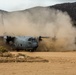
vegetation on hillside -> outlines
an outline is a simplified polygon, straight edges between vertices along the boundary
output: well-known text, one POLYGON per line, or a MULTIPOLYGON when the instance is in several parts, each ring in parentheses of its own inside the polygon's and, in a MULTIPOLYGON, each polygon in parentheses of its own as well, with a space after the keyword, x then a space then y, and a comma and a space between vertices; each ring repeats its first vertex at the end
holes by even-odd
POLYGON ((67 12, 69 14, 73 21, 75 26, 76 26, 76 2, 72 3, 67 3, 59 4, 51 6, 50 7, 50 8, 54 8, 60 10, 64 12, 67 12))

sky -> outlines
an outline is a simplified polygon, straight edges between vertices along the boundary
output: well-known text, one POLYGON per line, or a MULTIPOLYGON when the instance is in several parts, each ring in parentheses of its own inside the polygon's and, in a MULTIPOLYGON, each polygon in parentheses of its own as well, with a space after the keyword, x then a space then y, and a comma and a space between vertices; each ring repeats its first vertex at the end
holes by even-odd
POLYGON ((0 0, 0 8, 1 10, 12 11, 22 10, 26 9, 37 6, 50 6, 56 4, 68 2, 76 2, 76 0, 0 0))

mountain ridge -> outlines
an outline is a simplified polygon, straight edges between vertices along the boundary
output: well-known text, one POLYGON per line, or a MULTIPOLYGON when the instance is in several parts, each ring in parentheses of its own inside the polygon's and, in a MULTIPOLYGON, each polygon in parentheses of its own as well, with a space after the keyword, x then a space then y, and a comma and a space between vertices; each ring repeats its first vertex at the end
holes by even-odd
POLYGON ((67 12, 70 16, 75 24, 76 24, 76 2, 72 3, 66 3, 58 4, 51 6, 50 7, 50 8, 54 8, 60 10, 64 12, 67 12))

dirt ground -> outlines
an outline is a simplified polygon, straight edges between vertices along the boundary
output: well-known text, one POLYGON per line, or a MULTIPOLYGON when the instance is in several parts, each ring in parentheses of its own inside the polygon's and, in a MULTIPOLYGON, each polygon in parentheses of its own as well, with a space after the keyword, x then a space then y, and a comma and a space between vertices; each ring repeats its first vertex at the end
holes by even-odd
MULTIPOLYGON (((76 75, 76 52, 31 52, 33 53, 29 52, 21 52, 23 53, 33 57, 37 57, 36 56, 44 58, 48 60, 50 62, 25 62, 19 63, 15 62, 11 63, 0 63, 0 75, 76 75)), ((11 52, 14 54, 16 54, 16 52, 11 52)))

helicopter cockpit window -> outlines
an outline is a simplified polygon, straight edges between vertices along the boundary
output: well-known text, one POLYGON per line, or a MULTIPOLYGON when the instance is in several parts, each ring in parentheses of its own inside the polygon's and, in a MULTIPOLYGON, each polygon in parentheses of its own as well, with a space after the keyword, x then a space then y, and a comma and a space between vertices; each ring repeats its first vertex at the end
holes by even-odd
POLYGON ((34 38, 29 38, 28 41, 36 42, 35 41, 37 40, 34 38))
POLYGON ((32 38, 29 38, 28 41, 32 41, 32 38))
POLYGON ((23 45, 21 44, 20 44, 21 46, 23 45))
POLYGON ((33 38, 32 41, 35 42, 36 40, 37 39, 33 38))

